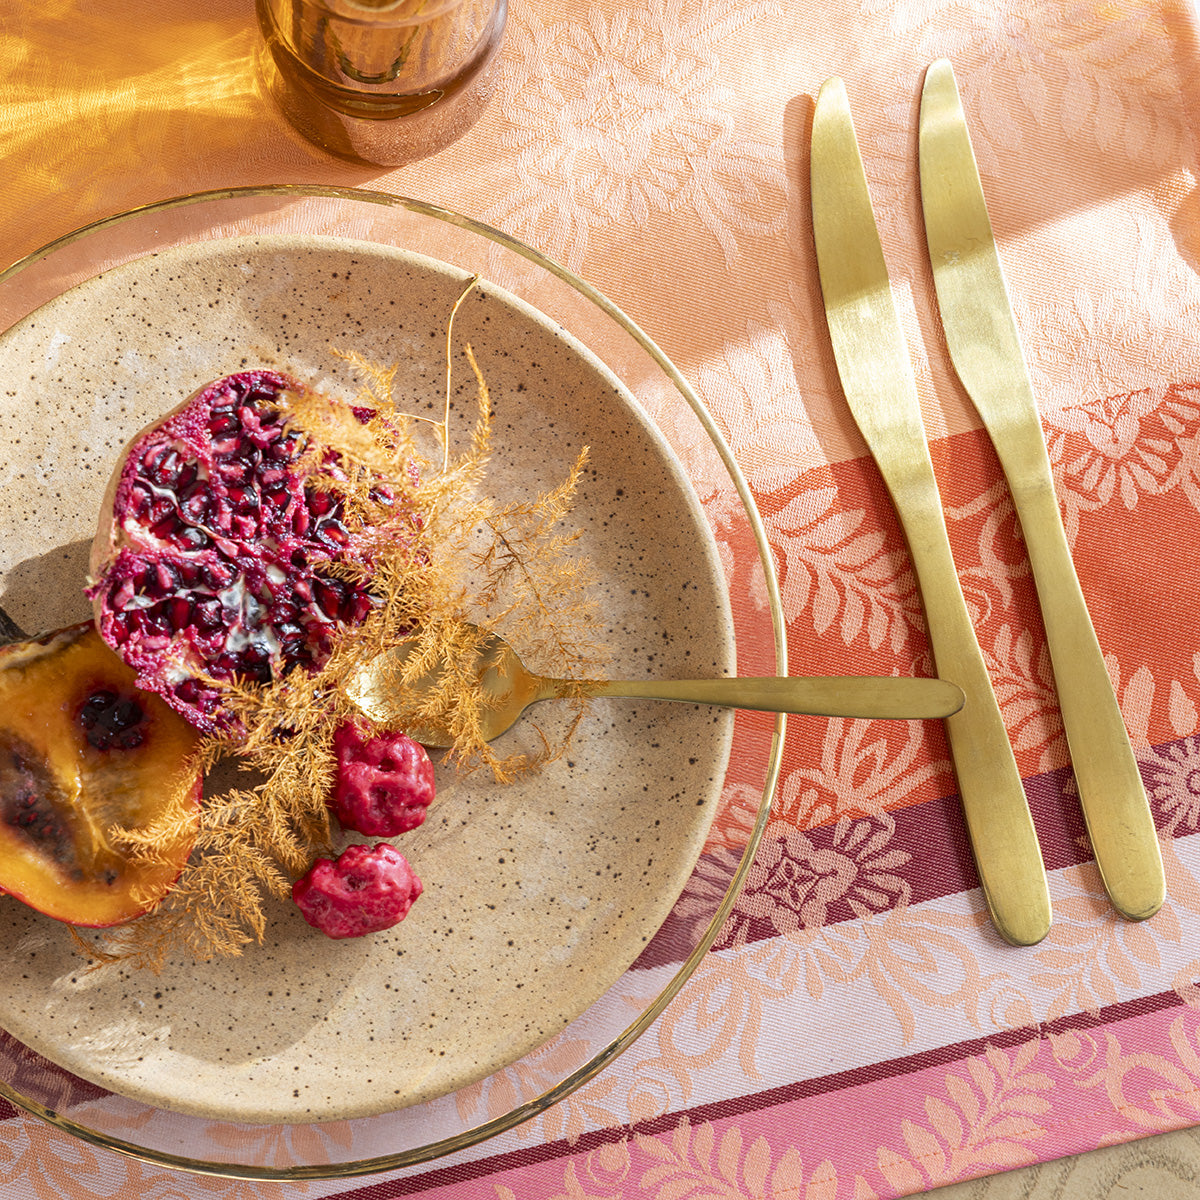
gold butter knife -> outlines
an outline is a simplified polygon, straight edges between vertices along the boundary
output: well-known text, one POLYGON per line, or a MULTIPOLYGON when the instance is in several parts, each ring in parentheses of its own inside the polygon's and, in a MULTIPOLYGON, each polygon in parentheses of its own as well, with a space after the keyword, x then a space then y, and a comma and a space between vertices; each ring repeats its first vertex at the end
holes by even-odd
POLYGON ((1012 492, 1040 602, 1064 726, 1086 824, 1103 883, 1115 908, 1129 919, 1145 919, 1160 909, 1165 893, 1163 867, 1153 821, 1132 748, 1074 568, 1055 493, 1045 439, 1005 282, 951 63, 941 59, 928 67, 921 100, 919 143, 921 191, 928 246, 941 317, 953 365, 989 433, 1012 492))
POLYGON ((844 84, 834 77, 820 87, 811 136, 811 199, 813 230, 828 325, 845 397, 882 474, 905 534, 924 604, 937 675, 960 686, 967 697, 963 709, 944 722, 965 818, 983 891, 996 929, 1007 941, 1019 945, 1034 945, 1048 933, 1051 912, 1045 872, 1020 776, 957 577, 923 425, 913 370, 890 286, 844 84))

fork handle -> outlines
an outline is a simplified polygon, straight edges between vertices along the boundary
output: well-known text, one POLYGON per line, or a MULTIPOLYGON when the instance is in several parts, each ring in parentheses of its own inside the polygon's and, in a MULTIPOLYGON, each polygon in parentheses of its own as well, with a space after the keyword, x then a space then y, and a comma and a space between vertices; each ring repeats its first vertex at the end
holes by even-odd
MULTIPOLYGON (((583 684, 588 695, 662 700, 706 704, 750 710, 833 717, 915 719, 942 718, 962 708, 964 697, 960 688, 941 679, 882 676, 827 676, 823 677, 749 677, 685 680, 599 681, 583 684)), ((552 689, 547 696, 562 695, 559 681, 546 681, 552 689)))
POLYGON ((1041 607, 1061 713, 1085 822, 1102 880, 1114 907, 1130 920, 1143 920, 1155 914, 1165 899, 1164 869, 1153 819, 1127 731, 1077 577, 1054 489, 1044 442, 1040 439, 1023 454, 1024 478, 1016 474, 1012 490, 1041 607))

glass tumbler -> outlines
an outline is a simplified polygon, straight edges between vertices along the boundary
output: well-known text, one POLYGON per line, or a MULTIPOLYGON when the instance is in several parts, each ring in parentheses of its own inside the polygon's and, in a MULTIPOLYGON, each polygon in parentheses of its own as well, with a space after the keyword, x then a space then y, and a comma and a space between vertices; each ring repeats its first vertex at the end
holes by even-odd
POLYGON ((497 56, 503 37, 508 0, 256 0, 257 15, 265 46, 263 67, 269 90, 291 124, 309 140, 331 153, 355 161, 388 166, 403 165, 439 150, 461 136, 479 116, 492 90, 497 56))

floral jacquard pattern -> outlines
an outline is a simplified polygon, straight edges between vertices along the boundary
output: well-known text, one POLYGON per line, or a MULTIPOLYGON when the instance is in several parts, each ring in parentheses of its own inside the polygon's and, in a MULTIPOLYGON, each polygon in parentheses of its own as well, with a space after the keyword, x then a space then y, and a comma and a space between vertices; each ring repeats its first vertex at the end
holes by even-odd
POLYGON ((1011 1054, 990 1047, 984 1055, 967 1059, 965 1072, 945 1076, 945 1096, 929 1095, 924 1102, 926 1121, 902 1119, 903 1151, 881 1145, 877 1157, 879 1170, 899 1194, 935 1187, 969 1175, 1016 1166, 1036 1159, 1035 1143, 1045 1132, 1042 1120, 1051 1106, 1046 1094, 1053 1086, 1050 1076, 1032 1066, 1040 1044, 1031 1040, 1011 1054))
POLYGON ((1200 387, 1174 384, 1164 387, 1152 387, 1068 407, 1053 416, 1049 442, 1051 454, 1059 469, 1069 534, 1077 532, 1080 515, 1114 502, 1133 510, 1142 497, 1156 496, 1178 486, 1193 505, 1200 508, 1200 492, 1197 488, 1196 440, 1200 433, 1200 387))
POLYGON ((1154 750, 1140 760, 1143 778, 1157 821, 1172 836, 1182 833, 1193 833, 1200 829, 1200 738, 1190 737, 1154 750))
POLYGON ((711 408, 729 444, 738 446, 738 462, 755 494, 764 496, 792 486, 801 469, 822 461, 820 446, 808 412, 790 402, 797 388, 795 351, 784 331, 795 322, 797 306, 768 305, 772 324, 748 323, 744 335, 725 346, 721 354, 702 363, 696 371, 696 389, 711 408))
POLYGON ((896 823, 885 814, 873 821, 838 821, 836 825, 806 834, 780 824, 769 828, 751 867, 725 936, 736 943, 818 927, 855 916, 862 917, 907 903, 912 889, 897 872, 909 864, 912 855, 890 846, 896 823))
POLYGON ((502 100, 510 125, 505 141, 520 153, 519 172, 529 183, 486 212, 484 219, 508 229, 577 269, 586 259, 591 231, 615 225, 638 229, 652 216, 686 209, 721 248, 727 262, 737 261, 737 233, 782 233, 783 204, 763 205, 764 192, 781 201, 786 185, 773 148, 739 136, 720 102, 719 47, 734 31, 775 8, 765 0, 728 0, 695 8, 676 0, 654 0, 649 11, 589 9, 583 19, 544 23, 528 8, 510 26, 514 67, 504 78, 502 100), (554 130, 545 128, 550 113, 554 130))
POLYGON ((650 1164, 641 1176, 641 1188, 663 1200, 708 1200, 715 1197, 794 1196, 809 1200, 832 1200, 838 1188, 832 1163, 825 1159, 808 1171, 796 1145, 790 1145, 777 1155, 766 1138, 760 1137, 748 1143, 735 1125, 719 1135, 709 1123, 693 1127, 687 1120, 680 1122, 671 1138, 639 1138, 636 1145, 650 1164))
POLYGON ((803 613, 817 635, 833 632, 847 647, 860 640, 873 650, 885 646, 894 654, 908 647, 913 631, 925 629, 920 599, 905 550, 873 525, 865 511, 845 508, 836 487, 808 488, 766 517, 773 547, 782 558, 782 590, 786 616, 790 623, 803 613))
POLYGON ((798 736, 802 751, 799 760, 811 764, 799 767, 785 775, 774 810, 775 816, 803 830, 847 817, 874 816, 954 787, 947 759, 932 758, 928 731, 912 725, 849 719, 830 721, 822 731, 805 729, 798 736))

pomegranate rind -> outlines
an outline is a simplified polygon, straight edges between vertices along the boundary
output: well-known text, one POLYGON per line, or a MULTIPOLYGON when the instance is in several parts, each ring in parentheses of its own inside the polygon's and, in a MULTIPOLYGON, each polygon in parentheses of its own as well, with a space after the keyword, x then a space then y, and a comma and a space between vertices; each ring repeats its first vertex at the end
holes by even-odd
POLYGON ((336 859, 318 858, 306 873, 294 883, 292 893, 294 902, 307 922, 330 938, 337 940, 359 937, 391 928, 403 920, 423 890, 423 886, 403 855, 387 842, 370 847, 360 844, 349 845, 336 859))
MULTIPOLYGON (((229 733, 232 723, 222 707, 222 686, 231 681, 271 682, 298 665, 314 671, 324 662, 339 629, 362 622, 376 603, 365 581, 350 582, 327 569, 333 563, 365 563, 357 539, 340 521, 340 500, 313 486, 313 466, 303 454, 304 437, 284 424, 289 397, 305 392, 302 384, 279 372, 260 370, 231 375, 205 386, 129 440, 108 483, 91 552, 89 594, 100 635, 136 672, 139 686, 155 693, 206 734, 229 733)), ((336 478, 337 459, 327 455, 319 470, 336 478)))
POLYGON ((196 731, 156 696, 136 688, 134 673, 106 646, 90 622, 0 649, 0 890, 53 918, 82 927, 106 927, 129 921, 154 907, 174 886, 192 850, 200 809, 203 777, 192 761, 199 740, 196 731), (102 692, 130 701, 140 709, 137 743, 100 749, 91 741, 79 715, 88 699, 102 692), (155 854, 136 861, 113 841, 114 830, 145 830, 161 820, 170 820, 176 833, 155 847, 155 854))
POLYGON ((352 721, 340 726, 334 736, 337 778, 330 806, 342 827, 373 837, 393 837, 416 828, 423 823, 436 793, 435 771, 426 749, 401 731, 373 731, 362 722, 352 721))

